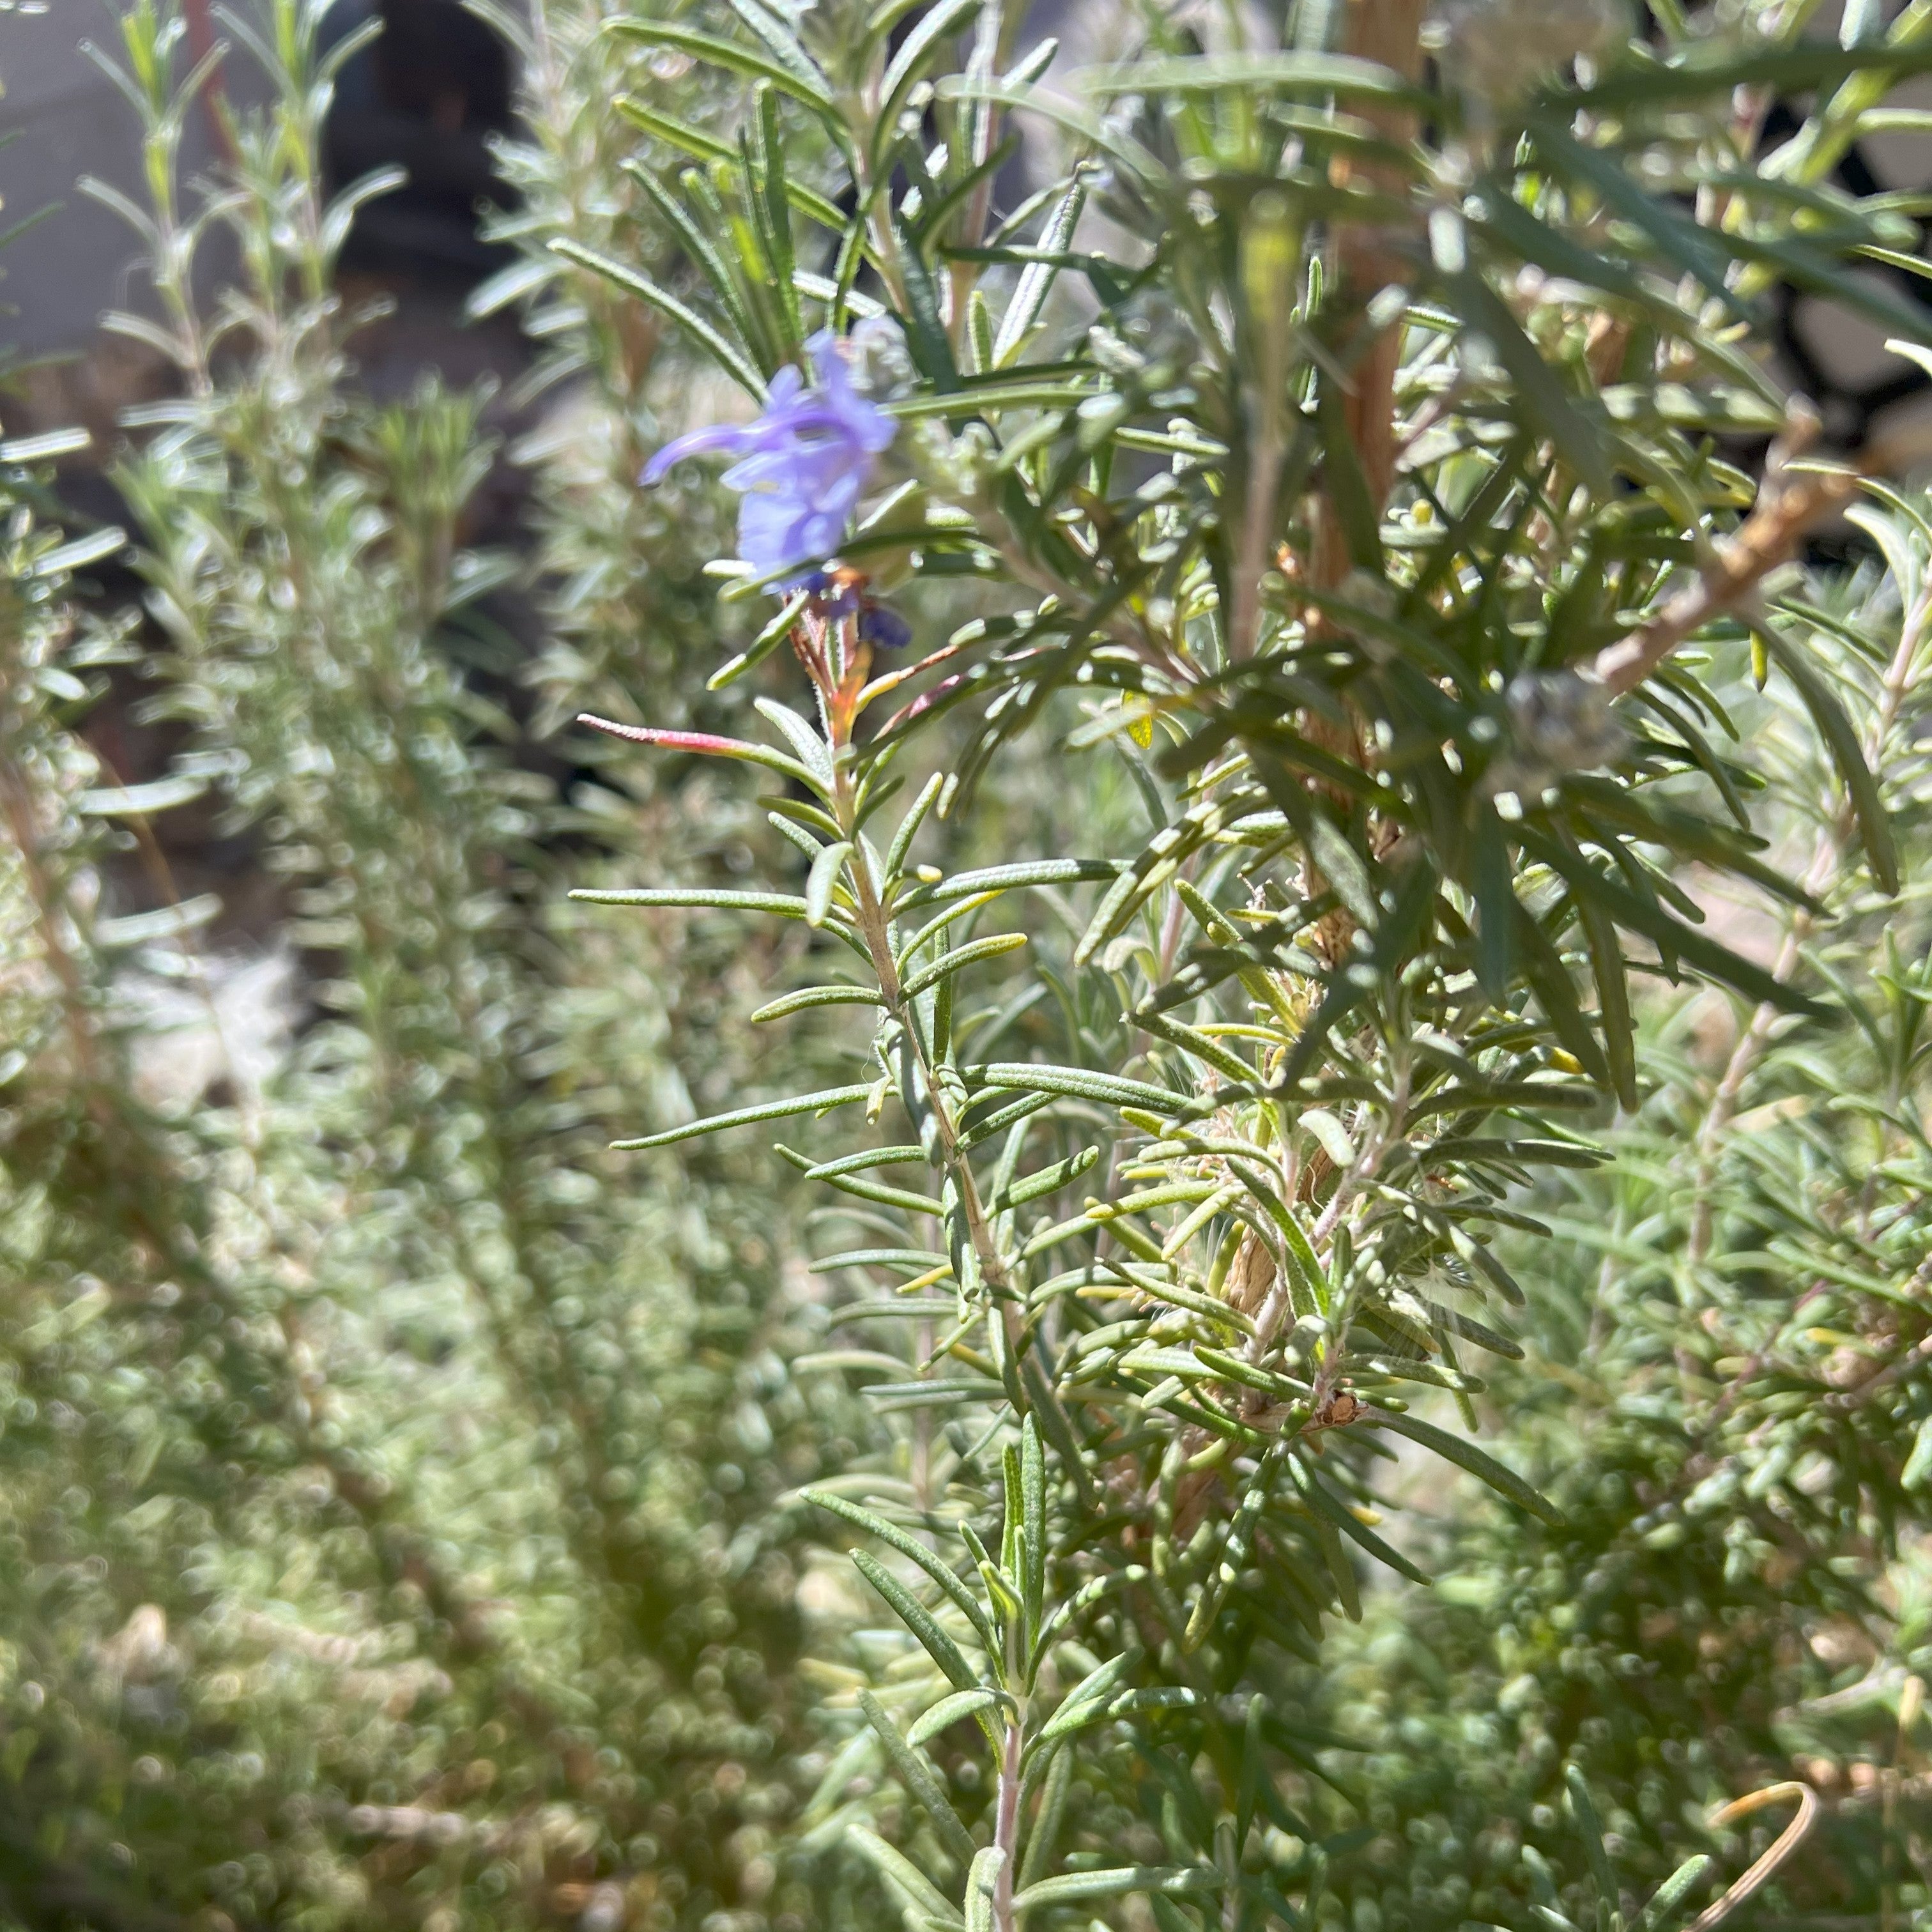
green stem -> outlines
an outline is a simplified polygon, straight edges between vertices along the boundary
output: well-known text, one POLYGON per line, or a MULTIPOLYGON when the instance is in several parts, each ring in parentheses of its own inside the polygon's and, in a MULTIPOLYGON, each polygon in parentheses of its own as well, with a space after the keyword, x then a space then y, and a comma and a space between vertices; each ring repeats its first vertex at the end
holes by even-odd
MULTIPOLYGON (((867 948, 889 1013, 904 1029, 919 1061, 926 1103, 931 1109, 938 1144, 934 1166, 953 1182, 968 1234, 986 1282, 1005 1306, 1008 1340, 1017 1341, 1021 1322, 1010 1268, 995 1241, 970 1162, 961 1148, 958 1127, 938 1078, 938 1072, 917 1024, 912 1004, 905 996, 891 939, 890 922, 859 838, 856 798, 842 745, 832 748, 838 769, 834 798, 835 815, 842 834, 854 847, 850 866, 857 909, 856 925, 867 948)), ((919 1095, 903 1095, 910 1108, 918 1104, 919 1095)))

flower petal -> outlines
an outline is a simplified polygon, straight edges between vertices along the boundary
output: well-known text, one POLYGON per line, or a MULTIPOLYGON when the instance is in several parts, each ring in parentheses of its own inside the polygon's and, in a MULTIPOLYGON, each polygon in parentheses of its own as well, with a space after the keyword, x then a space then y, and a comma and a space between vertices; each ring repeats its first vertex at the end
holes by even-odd
POLYGON ((643 479, 652 483, 682 458, 713 450, 728 450, 739 458, 722 480, 741 494, 740 544, 741 555, 762 574, 815 562, 835 552, 871 475, 877 455, 893 440, 897 424, 855 388, 844 348, 830 331, 820 331, 806 345, 817 382, 809 388, 802 370, 789 364, 773 376, 764 412, 750 425, 720 425, 680 438, 653 458, 643 479))
POLYGON ((718 424, 692 431, 674 440, 656 452, 643 471, 640 480, 646 487, 656 484, 677 464, 690 458, 718 450, 736 451, 744 447, 755 434, 753 428, 736 424, 718 424))
POLYGON ((902 650, 912 640, 912 626, 899 614, 881 604, 868 602, 860 615, 859 635, 874 647, 892 650, 902 650))
POLYGON ((877 454, 889 446, 896 433, 896 422, 868 399, 860 394, 853 383, 849 362, 838 343, 827 332, 820 332, 808 343, 829 412, 836 418, 842 432, 868 454, 877 454))

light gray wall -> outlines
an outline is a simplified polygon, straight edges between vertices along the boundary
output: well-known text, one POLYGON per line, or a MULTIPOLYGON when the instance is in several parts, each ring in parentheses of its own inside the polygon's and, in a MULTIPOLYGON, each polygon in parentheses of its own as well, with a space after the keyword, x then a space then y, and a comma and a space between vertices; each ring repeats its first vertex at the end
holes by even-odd
POLYGON ((0 298, 11 312, 0 321, 0 338, 29 355, 77 346, 92 333, 100 311, 126 299, 128 266, 140 248, 136 238, 112 214, 75 192, 76 178, 90 172, 129 188, 140 178, 140 147, 130 107, 79 47, 82 38, 111 35, 115 22, 99 0, 52 0, 44 14, 0 14, 0 197, 8 225, 52 207, 52 212, 0 251, 0 298))
MULTIPOLYGON (((0 251, 0 341, 28 356, 78 348, 89 339, 103 310, 144 304, 145 286, 135 266, 142 244, 120 218, 75 190, 82 176, 99 176, 141 201, 139 132, 133 108, 81 48, 90 39, 108 52, 118 49, 117 18, 106 0, 46 0, 44 13, 0 10, 0 225, 10 226, 45 208, 54 211, 0 251)), ((197 107, 188 117, 185 149, 192 168, 204 166, 212 150, 207 121, 197 107)), ((250 78, 245 59, 231 59, 231 87, 245 92, 250 78)))

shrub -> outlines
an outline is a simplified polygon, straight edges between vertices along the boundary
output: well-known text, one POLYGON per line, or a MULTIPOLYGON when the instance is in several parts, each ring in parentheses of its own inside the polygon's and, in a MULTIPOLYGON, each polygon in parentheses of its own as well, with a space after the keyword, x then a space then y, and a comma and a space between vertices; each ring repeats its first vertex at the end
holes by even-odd
MULTIPOLYGON (((1779 281, 1836 295, 1923 352, 1919 312, 1846 271, 1859 259, 1903 262, 1912 238, 1894 206, 1831 184, 1837 160, 1920 56, 1916 16, 1804 41, 1796 14, 1743 8, 1708 21, 1655 8, 1654 44, 1625 40, 1614 9, 1446 8, 1427 28, 1409 0, 1302 5, 1276 44, 1258 26, 1146 10, 1131 57, 1049 89, 1013 22, 968 0, 908 19, 754 4, 727 24, 624 16, 607 29, 747 86, 734 146, 660 96, 620 102, 656 214, 647 267, 585 236, 554 243, 682 331, 763 406, 749 426, 700 430, 655 460, 646 482, 727 450, 742 496, 734 596, 779 600, 757 644, 804 703, 760 700, 767 732, 714 741, 606 724, 646 744, 750 762, 775 774, 774 820, 800 850, 799 876, 722 894, 672 882, 579 896, 650 910, 732 905, 818 935, 790 989, 764 1010, 852 1043, 846 1078, 694 1122, 659 1124, 641 1148, 765 1121, 862 1118, 844 1142, 781 1154, 856 1204, 857 1233, 814 1264, 851 1282, 868 1390, 890 1438, 852 1475, 812 1493, 864 1540, 854 1560, 907 1636, 853 1651, 858 1725, 820 1802, 836 1803, 869 1753, 908 1802, 850 1807, 847 1840, 871 1859, 910 1922, 1006 1927, 1144 1897, 1162 1924, 1459 1922, 1634 1910, 1661 1880, 1647 1924, 1723 1886, 1684 1808, 1771 1774, 1777 1704, 1823 1688, 1796 1648, 1841 1617, 1868 1625, 1898 1549, 1899 1486, 1922 1396, 1910 982, 1868 1003, 1819 942, 1835 920, 1901 891, 1916 738, 1897 736, 1922 649, 1916 613, 1920 512, 1864 478, 1905 453, 1807 455, 1816 428, 1756 352, 1779 281), (1405 1719, 1363 1792, 1331 1756, 1361 1701, 1390 1702, 1378 1658, 1418 1659, 1449 1612, 1385 1604, 1381 1650, 1338 1666, 1324 1622, 1362 1616, 1364 1560, 1420 1583, 1418 1558, 1444 1542, 1462 1600, 1503 1624, 1463 1632, 1442 1719, 1405 1719), (1145 830, 1120 838, 1077 767, 1044 850, 962 836, 998 862, 928 862, 935 817, 998 824, 996 800, 1022 733, 1117 764, 1138 795, 1145 830), (1865 1016, 1890 1104, 1749 1144, 1730 1131, 1744 1092, 1865 1016), (1431 1533, 1388 1516, 1420 1450, 1486 1484, 1515 1514, 1431 1533), (1694 1011, 1742 1003, 1727 1069, 1640 1044, 1660 980, 1712 989, 1694 1011), (1805 534, 1861 500, 1889 574, 1814 586, 1796 572, 1805 534), (1060 136, 1058 170, 1010 214, 995 197, 1015 123, 1060 136), (1708 910, 1713 893, 1786 908, 1790 937, 1772 964, 1708 910), (1630 1898, 1609 1862, 1584 1774, 1615 1779, 1615 1838, 1631 1852, 1630 1898), (1758 152, 1763 114, 1780 86, 1815 89, 1798 134, 1758 152), (1804 721, 1756 743, 1736 730, 1767 688, 1804 721), (1511 1309, 1580 1365, 1532 1370, 1511 1309), (1772 439, 1762 481, 1724 453, 1772 439), (1604 1411, 1584 1423, 1552 1413, 1586 1389, 1604 1411), (1674 1168, 1645 1149, 1693 1121, 1674 1168), (1823 820, 1789 877, 1793 824, 1823 820), (1503 1716, 1472 1724, 1498 1673, 1503 1716)), ((1897 1907, 1869 1833, 1818 1894, 1897 1907)))
POLYGON ((1911 273, 1916 203, 1836 186, 1838 163, 1932 48, 1918 9, 1808 39, 1802 8, 1653 8, 1641 40, 1608 5, 1300 0, 1280 24, 1150 9, 1105 24, 1131 51, 1064 81, 982 0, 659 16, 568 0, 496 18, 524 62, 527 132, 502 154, 518 260, 475 306, 521 302, 533 339, 535 563, 465 548, 464 508, 498 454, 481 396, 364 397, 332 268, 361 188, 328 206, 314 158, 334 67, 307 0, 230 23, 267 78, 259 111, 201 95, 172 14, 142 1, 124 18, 118 70, 146 136, 154 313, 119 320, 176 364, 178 396, 133 418, 121 467, 148 624, 73 585, 124 541, 53 530, 45 440, 4 443, 0 922, 9 1049, 0 1129, 2 1898, 22 1925, 863 1926, 1644 1926, 1904 1923, 1924 1910, 1922 1481, 1932 1462, 1925 1242, 1924 641, 1932 512, 1890 482, 1906 444, 1829 458, 1760 350, 1780 286, 1855 307, 1922 357, 1923 314, 1867 270, 1911 273), (214 905, 132 883, 159 814, 200 797, 273 880, 302 994, 289 1053, 263 1081, 155 1088, 166 986, 207 986, 214 905), (527 730, 466 671, 502 587, 529 574, 548 614, 527 730), (159 781, 124 784, 80 730, 138 684, 178 749, 159 781), (228 117, 220 178, 182 178, 180 129, 205 103, 228 117), (1759 136, 1779 93, 1816 105, 1774 152, 1759 136), (1806 555, 1829 518, 1852 533, 1848 566, 1806 555))

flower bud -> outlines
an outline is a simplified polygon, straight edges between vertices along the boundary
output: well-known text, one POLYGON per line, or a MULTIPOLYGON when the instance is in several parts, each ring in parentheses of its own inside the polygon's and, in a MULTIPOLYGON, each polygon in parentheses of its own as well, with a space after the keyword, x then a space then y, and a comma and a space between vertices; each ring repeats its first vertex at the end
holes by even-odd
POLYGON ((1507 790, 1534 799, 1566 774, 1599 768, 1613 761, 1627 746, 1628 734, 1613 710, 1611 693, 1603 684, 1566 668, 1552 671, 1522 674, 1511 681, 1504 695, 1509 712, 1510 742, 1507 753, 1490 768, 1487 787, 1492 794, 1507 790))

